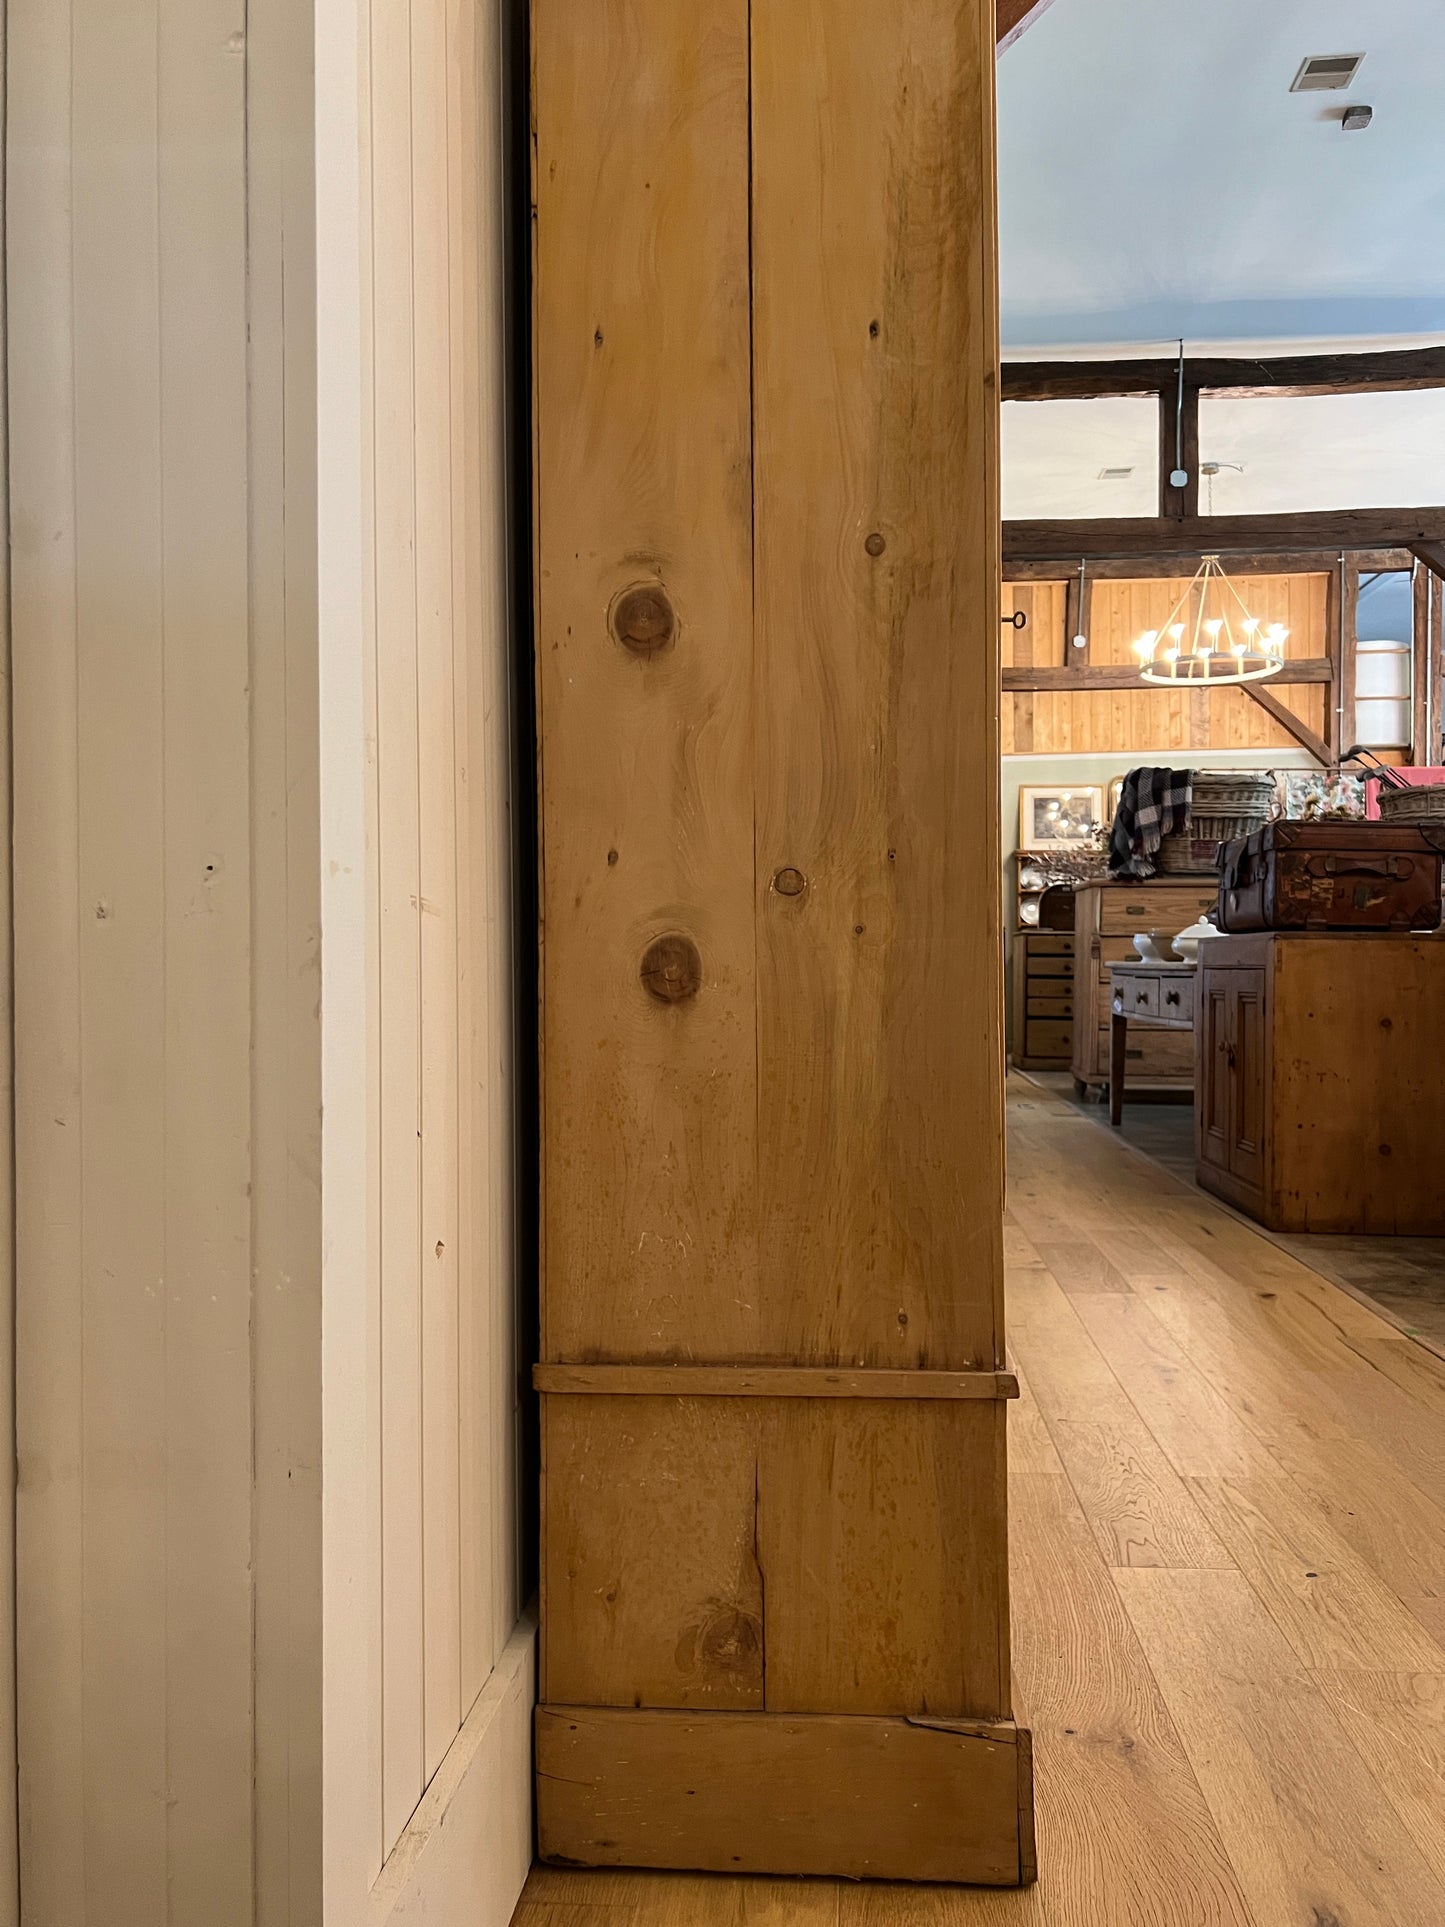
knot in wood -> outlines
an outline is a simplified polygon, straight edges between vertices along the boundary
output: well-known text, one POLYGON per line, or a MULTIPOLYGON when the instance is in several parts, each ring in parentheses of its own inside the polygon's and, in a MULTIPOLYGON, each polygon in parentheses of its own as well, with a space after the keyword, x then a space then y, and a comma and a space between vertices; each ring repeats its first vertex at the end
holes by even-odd
POLYGON ((669 646, 674 639, 677 625, 673 608, 665 592, 658 585, 638 585, 624 591, 617 599, 612 610, 611 626, 616 640, 631 653, 644 659, 653 657, 669 646))
POLYGON ((641 981, 650 995, 665 1003, 681 1003, 697 994, 702 982, 701 958, 696 944, 688 937, 678 934, 666 934, 654 940, 643 954, 640 970, 641 981))
POLYGON ((777 871, 773 880, 774 888, 779 894, 790 897, 795 897, 802 894, 806 888, 807 880, 803 873, 795 867, 784 867, 777 871))
POLYGON ((876 531, 869 534, 865 540, 864 546, 868 555, 875 558, 880 556, 884 553, 886 546, 886 540, 882 534, 876 531))

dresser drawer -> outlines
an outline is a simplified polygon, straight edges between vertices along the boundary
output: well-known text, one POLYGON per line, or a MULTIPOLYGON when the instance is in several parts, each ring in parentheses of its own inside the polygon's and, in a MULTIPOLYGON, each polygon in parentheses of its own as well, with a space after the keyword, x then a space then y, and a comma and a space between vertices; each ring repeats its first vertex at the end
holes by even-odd
POLYGON ((1159 982, 1160 1005, 1158 1015, 1170 1020, 1192 1022, 1194 1017, 1196 981, 1195 976, 1181 976, 1160 977, 1159 982))
POLYGON ((1036 995, 1031 987, 1027 1000, 1027 1016, 1032 1017, 1072 1017, 1074 1008, 1072 992, 1060 988, 1055 995, 1036 995))
POLYGON ((1026 964, 1026 975, 1030 982, 1040 979, 1056 980, 1069 978, 1074 970, 1072 956, 1065 954, 1037 956, 1030 951, 1026 964))
POLYGON ((1158 1014, 1159 998, 1159 980, 1157 976, 1136 975, 1132 974, 1115 985, 1115 1003, 1128 1015, 1154 1016, 1158 1014))
POLYGON ((1025 1055, 1032 1060, 1048 1058, 1066 1061, 1071 1057, 1073 1042, 1073 1024, 1068 1021, 1039 1019, 1030 1019, 1025 1025, 1025 1055))
MULTIPOLYGON (((1127 1036, 1126 1057, 1127 1077, 1131 1082, 1148 1081, 1153 1078, 1172 1083, 1192 1083, 1194 1074, 1194 1032, 1131 1028, 1127 1036)), ((1107 1075, 1110 1046, 1110 1029, 1104 1028, 1097 1032, 1097 1062, 1101 1075, 1107 1075)))
POLYGON ((1099 928, 1104 935, 1128 935, 1157 928, 1172 935, 1194 923, 1205 911, 1217 908, 1218 885, 1201 880, 1199 884, 1149 883, 1137 888, 1122 887, 1101 892, 1099 928))

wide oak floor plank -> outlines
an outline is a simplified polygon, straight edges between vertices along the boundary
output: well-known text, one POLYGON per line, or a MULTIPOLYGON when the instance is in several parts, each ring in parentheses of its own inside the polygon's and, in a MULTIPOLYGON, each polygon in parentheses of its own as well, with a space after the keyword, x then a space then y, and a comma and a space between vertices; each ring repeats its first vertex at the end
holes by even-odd
POLYGON ((1349 1927, 1436 1927, 1445 1917, 1445 1891, 1348 1737, 1240 1572, 1115 1572, 1113 1580, 1142 1641, 1256 1918, 1263 1923, 1349 1923, 1349 1927))
POLYGON ((1376 1778, 1439 1880, 1445 1883, 1445 1673, 1399 1675, 1360 1671, 1316 1670, 1311 1677, 1376 1778))

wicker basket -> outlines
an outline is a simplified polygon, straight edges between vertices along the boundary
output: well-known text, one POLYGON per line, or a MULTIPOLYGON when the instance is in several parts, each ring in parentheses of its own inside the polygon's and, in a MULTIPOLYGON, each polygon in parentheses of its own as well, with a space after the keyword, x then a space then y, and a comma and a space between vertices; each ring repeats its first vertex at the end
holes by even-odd
POLYGON ((1277 784, 1274 774, 1239 771, 1194 771, 1192 781, 1192 812, 1199 816, 1247 816, 1257 823, 1269 820, 1274 814, 1277 784))
POLYGON ((1212 837, 1200 839, 1180 831, 1162 836, 1158 853, 1158 869, 1160 873, 1174 875, 1214 875, 1216 870, 1215 856, 1219 840, 1212 837))
POLYGON ((1242 812, 1234 814, 1216 814, 1191 811, 1185 826, 1186 834, 1195 841, 1225 842, 1249 835, 1271 820, 1266 812, 1242 812))
POLYGON ((1381 822, 1397 825, 1445 824, 1445 784, 1394 787, 1382 784, 1376 793, 1381 822))

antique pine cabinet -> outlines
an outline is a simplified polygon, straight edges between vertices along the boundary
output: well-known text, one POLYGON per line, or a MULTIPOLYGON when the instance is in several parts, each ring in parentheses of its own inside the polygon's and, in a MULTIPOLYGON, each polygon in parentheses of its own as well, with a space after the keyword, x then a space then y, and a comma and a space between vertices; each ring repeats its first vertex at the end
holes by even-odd
POLYGON ((1445 1082, 1438 1071, 1445 1042, 1445 939, 1437 935, 1346 932, 1261 933, 1211 937, 1200 945, 1195 1043, 1198 1055, 1195 1116, 1198 1183, 1278 1232, 1445 1236, 1445 1180, 1439 1151, 1445 1132, 1445 1082))
POLYGON ((1032 1874, 1030 1741, 1011 1721, 1005 1521, 1005 1361, 1001 1315, 1001 1106, 993 8, 983 0, 533 0, 536 580, 543 943, 542 1633, 537 1765, 540 1851, 567 1862, 1016 1883, 1032 1874))

